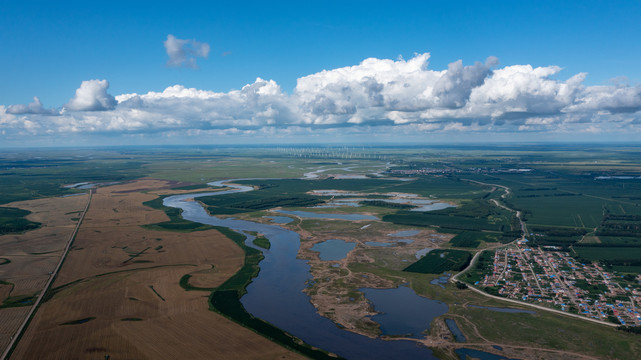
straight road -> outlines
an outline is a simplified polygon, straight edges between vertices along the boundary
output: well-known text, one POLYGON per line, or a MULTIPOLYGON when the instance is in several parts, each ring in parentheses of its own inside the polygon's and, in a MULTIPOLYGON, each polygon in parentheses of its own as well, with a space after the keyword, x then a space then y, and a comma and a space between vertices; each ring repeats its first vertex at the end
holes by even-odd
POLYGON ((0 360, 8 359, 9 354, 14 347, 24 331, 25 331, 31 319, 40 305, 45 295, 49 290, 55 279, 69 251, 74 239, 89 207, 91 202, 93 191, 91 188, 88 194, 88 200, 86 206, 81 215, 73 231, 68 240, 65 248, 56 267, 50 276, 44 288, 40 293, 34 304, 21 325, 11 340, 1 357, 0 360))

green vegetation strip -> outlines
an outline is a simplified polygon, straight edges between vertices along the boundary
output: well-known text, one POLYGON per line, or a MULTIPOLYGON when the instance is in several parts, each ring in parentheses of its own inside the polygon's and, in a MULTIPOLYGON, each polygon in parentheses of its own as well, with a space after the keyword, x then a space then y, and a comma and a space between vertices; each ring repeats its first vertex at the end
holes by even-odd
POLYGON ((30 306, 34 304, 37 298, 37 295, 21 295, 17 296, 11 296, 5 299, 1 305, 0 304, 0 309, 5 308, 17 307, 30 306))
POLYGON ((166 301, 164 297, 163 297, 154 289, 153 285, 149 285, 149 287, 162 301, 166 301))
POLYGON ((88 318, 79 319, 59 324, 62 325, 74 325, 83 324, 85 323, 96 319, 96 317, 86 317, 88 318))
POLYGON ((410 209, 416 207, 408 204, 393 203, 381 200, 363 200, 365 201, 360 201, 360 204, 370 206, 398 209, 410 209))
POLYGON ((145 251, 151 248, 152 247, 148 247, 137 253, 131 254, 129 258, 121 263, 123 263, 123 264, 128 262, 135 258, 140 256, 140 255, 144 254, 145 251))
POLYGON ((180 286, 187 291, 214 291, 215 289, 216 288, 211 288, 197 287, 189 284, 189 279, 193 276, 189 274, 185 274, 187 275, 182 276, 179 282, 180 286))
POLYGON ((172 188, 172 190, 191 190, 204 189, 208 190, 213 189, 206 184, 195 184, 193 185, 189 185, 178 187, 172 188))
POLYGON ((255 249, 248 247, 244 244, 245 237, 242 235, 227 228, 217 227, 215 228, 239 245, 245 252, 245 263, 241 269, 213 292, 210 296, 210 308, 215 311, 253 330, 271 340, 285 347, 293 350, 313 359, 338 359, 326 352, 313 348, 296 337, 261 319, 255 317, 248 313, 243 306, 239 299, 246 293, 246 287, 259 272, 258 263, 264 258, 261 252, 255 249))

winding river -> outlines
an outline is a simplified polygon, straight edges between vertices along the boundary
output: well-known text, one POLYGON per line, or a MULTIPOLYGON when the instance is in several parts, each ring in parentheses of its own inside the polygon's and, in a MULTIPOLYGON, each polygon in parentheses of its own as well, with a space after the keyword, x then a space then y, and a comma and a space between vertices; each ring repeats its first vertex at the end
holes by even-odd
MULTIPOLYGON (((230 180, 212 182, 208 185, 233 188, 231 190, 194 194, 186 194, 171 196, 164 199, 163 205, 181 209, 183 218, 192 221, 210 225, 226 227, 239 232, 252 231, 264 234, 271 242, 271 250, 258 249, 264 252, 265 259, 260 262, 260 273, 247 288, 247 293, 240 299, 246 310, 253 315, 267 321, 296 336, 309 344, 337 354, 349 359, 437 359, 430 349, 414 341, 403 340, 387 341, 379 339, 373 339, 341 329, 329 319, 320 316, 303 290, 307 281, 311 279, 307 262, 296 257, 300 246, 300 239, 297 233, 283 228, 279 226, 229 218, 222 219, 209 215, 199 203, 190 199, 206 196, 219 196, 232 193, 252 191, 253 187, 229 184, 230 180)), ((256 248, 250 241, 246 241, 246 245, 256 248)))

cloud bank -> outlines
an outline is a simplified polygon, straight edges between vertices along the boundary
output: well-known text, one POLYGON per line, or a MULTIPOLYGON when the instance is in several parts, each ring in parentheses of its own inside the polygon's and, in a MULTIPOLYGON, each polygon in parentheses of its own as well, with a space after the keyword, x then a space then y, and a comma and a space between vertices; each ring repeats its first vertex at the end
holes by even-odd
POLYGON ((24 114, 34 114, 53 115, 57 115, 60 113, 54 109, 45 109, 42 104, 40 100, 37 96, 34 96, 34 101, 28 104, 23 104, 9 105, 5 111, 9 114, 17 114, 15 115, 24 114))
MULTIPOLYGON (((318 72, 298 79, 292 94, 285 93, 276 82, 259 78, 237 90, 217 92, 174 85, 161 92, 135 93, 112 96, 107 92, 109 84, 106 80, 91 80, 83 82, 73 98, 58 112, 44 109, 36 97, 32 104, 0 106, 0 127, 5 133, 34 134, 77 133, 84 134, 204 134, 271 134, 284 137, 299 134, 366 133, 411 134, 501 133, 546 132, 571 133, 628 133, 641 131, 641 87, 622 84, 595 86, 584 86, 585 73, 576 74, 564 80, 559 78, 562 69, 557 66, 506 65, 500 68, 495 57, 465 67, 460 59, 443 70, 428 69, 430 54, 424 53, 407 60, 396 60, 369 58, 357 65, 318 72)), ((177 63, 189 64, 189 54, 183 51, 187 40, 192 48, 204 45, 191 40, 176 39, 169 35, 170 48, 175 46, 177 63)), ((199 50, 206 55, 208 48, 199 50)))

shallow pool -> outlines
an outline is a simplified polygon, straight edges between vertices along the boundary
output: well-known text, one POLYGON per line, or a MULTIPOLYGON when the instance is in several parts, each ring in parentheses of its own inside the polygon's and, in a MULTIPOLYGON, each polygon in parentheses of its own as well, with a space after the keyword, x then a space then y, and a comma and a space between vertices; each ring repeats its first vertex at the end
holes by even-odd
POLYGON ((315 244, 311 249, 313 251, 319 252, 319 256, 321 260, 326 261, 335 261, 344 259, 350 251, 354 249, 357 243, 347 242, 343 240, 336 239, 332 239, 319 243, 315 244))

